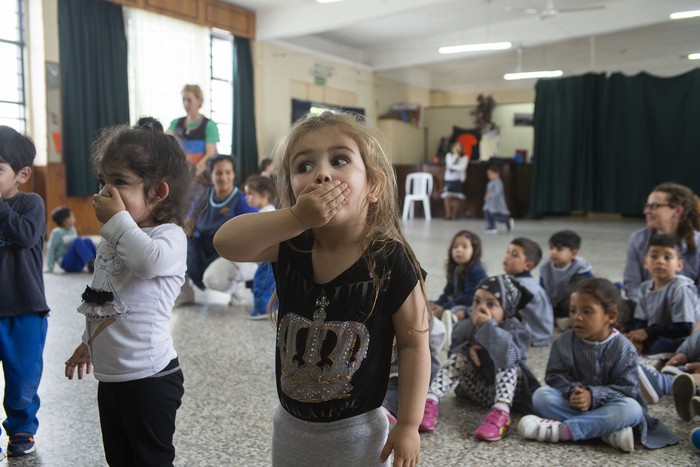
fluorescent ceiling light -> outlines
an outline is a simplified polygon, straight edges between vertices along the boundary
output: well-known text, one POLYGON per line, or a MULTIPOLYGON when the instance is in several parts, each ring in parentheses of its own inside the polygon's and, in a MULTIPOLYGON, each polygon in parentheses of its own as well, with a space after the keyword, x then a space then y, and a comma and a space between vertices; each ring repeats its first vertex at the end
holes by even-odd
POLYGON ((448 54, 464 52, 489 51, 490 50, 503 50, 511 48, 512 45, 511 42, 496 42, 494 43, 469 44, 454 46, 441 47, 438 49, 439 53, 444 54, 448 54))
POLYGON ((700 60, 700 53, 692 53, 687 56, 687 58, 690 60, 700 60))
POLYGON ((524 72, 508 73, 504 75, 504 79, 507 80, 534 79, 535 78, 547 78, 558 77, 563 75, 563 71, 559 70, 553 70, 549 71, 544 71, 524 72))
POLYGON ((700 16, 700 10, 694 10, 692 11, 685 11, 672 13, 670 16, 670 19, 684 19, 696 17, 700 16))
POLYGON ((344 0, 316 0, 317 3, 322 3, 320 4, 327 3, 331 3, 340 2, 344 0))

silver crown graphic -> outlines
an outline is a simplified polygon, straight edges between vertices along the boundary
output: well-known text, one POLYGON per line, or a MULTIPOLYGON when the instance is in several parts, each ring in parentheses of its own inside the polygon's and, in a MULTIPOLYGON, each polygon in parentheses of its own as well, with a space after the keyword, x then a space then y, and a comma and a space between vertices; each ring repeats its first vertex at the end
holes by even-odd
POLYGON ((278 344, 281 361, 281 388, 286 395, 298 401, 314 403, 349 397, 352 389, 350 381, 366 356, 369 343, 369 332, 363 323, 350 321, 334 321, 326 322, 326 308, 330 303, 323 291, 315 303, 318 308, 314 312, 312 321, 293 313, 287 314, 279 325, 278 344), (302 354, 297 342, 301 336, 306 341, 302 354))

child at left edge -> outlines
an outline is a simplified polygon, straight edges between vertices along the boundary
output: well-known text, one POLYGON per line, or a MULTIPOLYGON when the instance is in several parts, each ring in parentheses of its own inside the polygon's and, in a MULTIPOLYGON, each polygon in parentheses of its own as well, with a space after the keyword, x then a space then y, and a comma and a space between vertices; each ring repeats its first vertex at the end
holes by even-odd
POLYGON ((279 401, 273 416, 272 465, 387 465, 392 451, 394 466, 416 464, 420 455, 419 425, 423 417, 430 370, 430 354, 428 346, 429 313, 420 266, 401 232, 397 204, 397 185, 392 165, 382 147, 377 130, 353 114, 325 112, 319 116, 300 119, 277 144, 275 163, 280 203, 277 211, 240 215, 226 222, 215 235, 214 244, 222 256, 233 261, 272 261, 276 279, 279 304, 277 327, 276 376, 279 401), (382 404, 387 389, 394 337, 398 348, 400 402, 396 426, 390 431, 382 404))
POLYGON ((184 393, 184 380, 169 327, 173 304, 185 280, 187 241, 183 226, 191 197, 194 168, 187 160, 176 138, 151 125, 138 125, 134 127, 122 126, 110 128, 101 133, 93 148, 92 163, 100 183, 100 192, 92 197, 96 216, 102 224, 94 274, 91 282, 82 295, 83 302, 77 311, 85 316, 86 327, 80 344, 65 364, 65 376, 71 380, 77 371, 78 380, 94 368, 98 386, 97 400, 106 461, 111 466, 151 465, 172 466, 176 451, 173 445, 176 413, 184 393))
POLYGON ((631 342, 613 327, 623 304, 618 288, 607 279, 591 278, 579 282, 570 297, 570 316, 573 326, 557 338, 552 347, 546 370, 545 381, 548 386, 538 388, 533 395, 532 404, 535 415, 527 415, 519 421, 518 432, 524 438, 547 442, 574 441, 597 438, 625 452, 634 452, 635 430, 644 446, 651 449, 661 448, 679 442, 674 434, 662 423, 649 415, 639 389, 636 352, 631 342))
POLYGON ((509 245, 503 260, 503 269, 505 273, 511 275, 531 293, 533 297, 521 312, 523 318, 530 333, 531 342, 532 346, 543 346, 551 344, 553 335, 554 319, 552 305, 549 297, 538 281, 533 277, 531 272, 540 263, 542 256, 542 251, 539 245, 533 240, 523 237, 512 239, 509 245))
MULTIPOLYGON (((10 127, 0 125, 0 275, 2 282, 0 289, 0 357, 4 371, 5 386, 3 403, 6 415, 3 425, 9 438, 7 449, 9 457, 22 456, 36 451, 34 437, 39 425, 37 413, 41 403, 37 391, 41 380, 43 364, 43 351, 47 333, 49 308, 46 303, 42 273, 44 236, 46 231, 44 202, 38 194, 19 192, 18 187, 30 179, 36 151, 33 142, 10 127)), ((0 448, 0 459, 5 457, 0 448)))

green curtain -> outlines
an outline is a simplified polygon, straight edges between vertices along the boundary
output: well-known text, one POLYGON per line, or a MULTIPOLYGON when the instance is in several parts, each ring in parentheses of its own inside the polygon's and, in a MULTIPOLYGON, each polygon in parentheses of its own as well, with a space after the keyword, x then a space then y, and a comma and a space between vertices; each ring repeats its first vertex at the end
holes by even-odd
POLYGON ((233 151, 236 157, 236 166, 237 179, 241 186, 249 175, 257 173, 258 161, 258 151, 256 135, 254 104, 253 66, 250 41, 244 38, 234 37, 233 60, 233 127, 232 131, 233 151))
POLYGON ((89 163, 91 145, 97 133, 101 128, 129 122, 129 109, 127 63, 127 44, 121 6, 106 2, 91 0, 59 0, 58 7, 63 133, 63 153, 66 170, 67 196, 86 196, 97 192, 97 183, 89 163))
POLYGON ((700 144, 700 74, 698 69, 673 78, 659 78, 644 73, 630 77, 617 73, 607 77, 593 74, 554 80, 542 80, 537 83, 534 121, 535 131, 532 210, 535 214, 550 213, 567 213, 576 210, 640 214, 647 195, 656 184, 668 181, 681 182, 700 194, 700 159, 697 155, 700 144))

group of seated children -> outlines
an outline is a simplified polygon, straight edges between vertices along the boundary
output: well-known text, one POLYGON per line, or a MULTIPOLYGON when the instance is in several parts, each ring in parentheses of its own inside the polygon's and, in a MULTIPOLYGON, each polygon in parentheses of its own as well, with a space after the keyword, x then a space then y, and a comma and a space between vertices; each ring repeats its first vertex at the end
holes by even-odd
MULTIPOLYGON (((693 324, 700 320, 697 288, 692 280, 679 274, 683 267, 679 247, 671 236, 654 235, 649 242, 643 264, 653 278, 641 284, 639 300, 632 320, 622 320, 623 312, 629 305, 622 299, 619 286, 606 279, 594 278, 590 264, 578 255, 581 245, 581 237, 569 229, 552 234, 549 243, 549 259, 540 268, 539 281, 532 277, 532 271, 542 259, 542 250, 535 241, 525 238, 514 238, 510 243, 503 261, 503 275, 487 277, 480 260, 482 248, 480 238, 471 231, 460 231, 452 239, 447 260, 447 283, 440 298, 431 304, 433 314, 447 324, 448 361, 433 373, 423 419, 420 425, 421 432, 435 429, 439 400, 453 387, 456 394, 491 408, 473 434, 477 439, 491 441, 500 440, 510 429, 512 408, 528 414, 520 420, 518 431, 522 437, 539 441, 558 442, 598 438, 625 452, 633 452, 635 438, 648 448, 659 448, 678 443, 677 438, 663 423, 649 416, 645 404, 657 402, 662 395, 673 395, 678 414, 684 421, 700 415, 700 330, 690 337, 693 324), (527 347, 552 344, 555 317, 562 334, 553 342, 542 388, 527 364, 527 347), (670 359, 660 372, 641 358, 646 357, 670 359)), ((691 440, 700 450, 700 427, 691 433, 691 440)), ((434 358, 441 348, 430 348, 434 358)))

